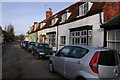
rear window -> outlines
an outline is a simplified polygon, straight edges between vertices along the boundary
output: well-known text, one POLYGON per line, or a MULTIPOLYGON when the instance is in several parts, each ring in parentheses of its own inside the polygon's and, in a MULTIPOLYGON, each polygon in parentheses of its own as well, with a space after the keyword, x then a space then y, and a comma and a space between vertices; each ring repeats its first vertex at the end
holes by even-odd
POLYGON ((119 61, 118 57, 119 59, 118 54, 116 51, 101 51, 100 54, 98 63, 101 65, 114 66, 118 65, 118 59, 119 61))

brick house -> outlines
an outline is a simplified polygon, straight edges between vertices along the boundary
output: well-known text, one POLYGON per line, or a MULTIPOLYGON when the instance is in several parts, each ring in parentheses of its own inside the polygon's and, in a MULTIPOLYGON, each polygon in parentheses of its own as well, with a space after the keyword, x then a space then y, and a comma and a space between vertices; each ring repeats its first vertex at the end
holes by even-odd
POLYGON ((102 28, 104 28, 104 46, 107 47, 113 48, 119 50, 120 52, 120 1, 118 2, 116 2, 106 3, 106 6, 104 8, 104 25, 103 23, 102 28))

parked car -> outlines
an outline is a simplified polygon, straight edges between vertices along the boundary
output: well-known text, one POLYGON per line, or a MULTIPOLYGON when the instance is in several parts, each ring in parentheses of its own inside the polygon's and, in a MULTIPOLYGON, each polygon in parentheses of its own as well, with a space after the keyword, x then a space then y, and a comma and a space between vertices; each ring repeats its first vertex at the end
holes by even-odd
POLYGON ((22 41, 20 45, 23 49, 25 49, 28 43, 28 41, 22 41))
POLYGON ((53 53, 52 46, 51 48, 48 44, 44 43, 35 43, 33 46, 32 54, 36 56, 35 57, 36 59, 48 57, 49 58, 52 54, 53 53))
POLYGON ((36 42, 28 42, 27 47, 26 45, 26 49, 28 52, 33 50, 33 44, 36 42))
POLYGON ((66 46, 61 49, 55 54, 54 54, 50 57, 49 64, 49 71, 52 72, 56 71, 62 75, 67 78, 79 80, 95 80, 93 79, 101 80, 101 78, 110 79, 115 79, 119 77, 120 77, 120 61, 118 52, 116 50, 105 48, 96 48, 85 45, 69 45, 71 46, 66 46))

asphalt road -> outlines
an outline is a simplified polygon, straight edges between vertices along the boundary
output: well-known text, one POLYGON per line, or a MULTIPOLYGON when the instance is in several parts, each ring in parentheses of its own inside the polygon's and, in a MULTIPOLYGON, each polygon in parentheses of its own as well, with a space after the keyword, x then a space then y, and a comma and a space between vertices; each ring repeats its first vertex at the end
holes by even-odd
POLYGON ((2 58, 2 76, 3 80, 5 78, 29 78, 30 80, 30 78, 34 79, 32 78, 37 79, 54 79, 59 80, 57 79, 64 80, 65 80, 62 76, 57 73, 50 73, 48 70, 48 59, 42 60, 43 59, 37 60, 36 60, 34 56, 30 53, 32 52, 28 52, 21 48, 18 44, 14 43, 9 43, 8 45, 7 43, 5 47, 3 47, 2 58))

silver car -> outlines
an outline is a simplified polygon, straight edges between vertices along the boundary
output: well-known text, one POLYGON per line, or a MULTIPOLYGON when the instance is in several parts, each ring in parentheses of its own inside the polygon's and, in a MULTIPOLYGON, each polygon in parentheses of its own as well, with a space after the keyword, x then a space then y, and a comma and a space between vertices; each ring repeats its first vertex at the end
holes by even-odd
POLYGON ((57 72, 62 75, 66 78, 70 79, 83 80, 94 80, 109 79, 107 80, 119 79, 120 75, 120 62, 119 57, 120 57, 119 53, 115 50, 114 49, 102 48, 98 48, 92 47, 85 45, 68 45, 70 46, 66 46, 61 49, 55 54, 50 57, 49 64, 49 71, 52 72, 56 71, 57 72))

